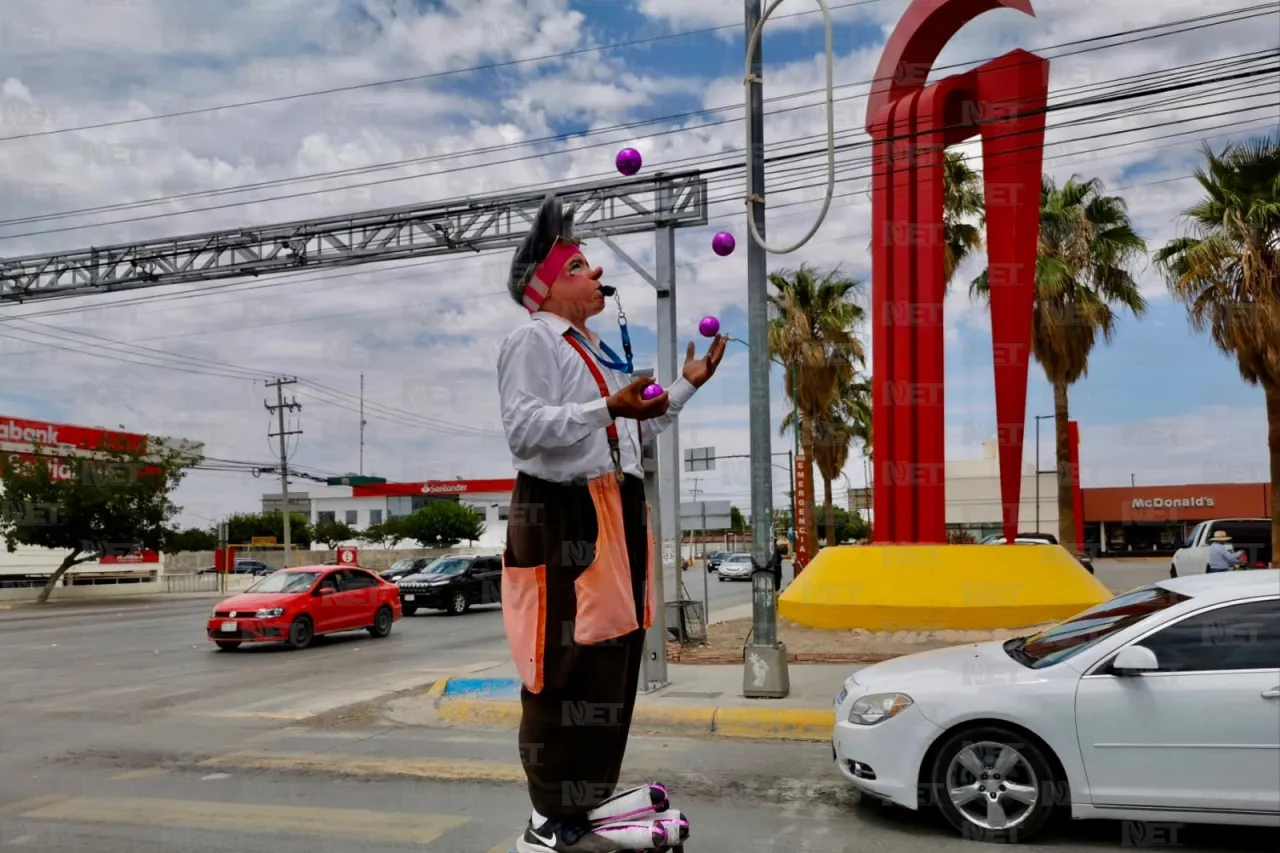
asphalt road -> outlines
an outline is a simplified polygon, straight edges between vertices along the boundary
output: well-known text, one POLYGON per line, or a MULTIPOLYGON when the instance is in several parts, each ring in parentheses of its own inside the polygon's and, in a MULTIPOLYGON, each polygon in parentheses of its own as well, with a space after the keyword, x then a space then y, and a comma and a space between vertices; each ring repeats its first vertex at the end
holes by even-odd
MULTIPOLYGON (((426 614, 401 621, 383 641, 359 634, 327 640, 302 653, 267 648, 217 653, 202 635, 210 599, 177 599, 160 602, 105 603, 0 611, 0 719, 0 847, 58 853, 322 853, 357 848, 374 853, 504 853, 528 812, 513 733, 380 725, 360 710, 455 672, 506 659, 501 616, 494 607, 457 617, 426 614)), ((861 802, 835 774, 823 745, 633 738, 625 770, 628 781, 663 780, 694 825, 689 851, 756 851, 943 853, 975 849, 926 818, 861 802)), ((1234 851, 1275 849, 1275 834, 1215 828, 1174 827, 1180 846, 1234 851)), ((1116 823, 1073 825, 1040 846, 1065 851, 1103 850, 1133 844, 1134 831, 1116 823)), ((1153 571, 1128 565, 1107 583, 1126 588, 1153 571)), ((711 594, 749 598, 749 585, 712 582, 711 594)))

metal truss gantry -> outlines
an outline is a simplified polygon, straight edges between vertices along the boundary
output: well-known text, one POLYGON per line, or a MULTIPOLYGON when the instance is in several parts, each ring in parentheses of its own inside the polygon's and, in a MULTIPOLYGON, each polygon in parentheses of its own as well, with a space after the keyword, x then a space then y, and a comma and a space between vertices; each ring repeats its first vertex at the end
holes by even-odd
MULTIPOLYGON (((15 258, 0 258, 0 305, 286 272, 515 248, 527 233, 546 193, 542 190, 381 209, 362 213, 15 258)), ((708 224, 708 182, 695 170, 637 179, 579 184, 555 192, 567 204, 576 205, 575 234, 584 239, 598 238, 655 289, 657 298, 657 379, 667 388, 679 377, 676 339, 674 229, 708 224), (651 276, 609 238, 643 232, 655 232, 656 272, 651 276)), ((680 508, 678 424, 657 438, 657 489, 650 492, 659 551, 654 557, 655 597, 659 605, 647 637, 641 689, 648 692, 667 685, 665 579, 671 577, 678 591, 682 578, 679 562, 680 508)))
MULTIPOLYGON (((374 210, 363 213, 212 232, 16 258, 0 258, 0 304, 24 303, 47 298, 74 296, 295 271, 300 268, 319 269, 460 253, 515 248, 528 231, 545 191, 508 194, 374 210)), ((696 170, 641 179, 580 184, 555 192, 569 204, 576 204, 575 231, 585 239, 647 232, 663 226, 684 227, 707 224, 707 182, 696 170)))

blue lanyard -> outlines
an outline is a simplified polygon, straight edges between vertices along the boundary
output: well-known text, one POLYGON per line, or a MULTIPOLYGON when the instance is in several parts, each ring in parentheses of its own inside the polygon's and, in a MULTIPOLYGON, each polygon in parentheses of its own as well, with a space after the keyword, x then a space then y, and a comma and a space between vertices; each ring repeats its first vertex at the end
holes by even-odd
POLYGON ((626 324, 620 326, 624 349, 627 353, 627 358, 623 361, 601 338, 600 349, 604 353, 604 357, 600 356, 589 341, 576 329, 572 328, 568 331, 594 355, 601 365, 609 369, 619 371, 628 375, 632 374, 634 369, 628 330, 626 324))

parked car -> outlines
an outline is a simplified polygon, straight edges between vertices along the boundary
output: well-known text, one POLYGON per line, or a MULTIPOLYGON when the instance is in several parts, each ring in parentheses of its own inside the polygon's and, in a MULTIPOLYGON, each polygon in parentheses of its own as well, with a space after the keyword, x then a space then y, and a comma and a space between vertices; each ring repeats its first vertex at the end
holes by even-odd
POLYGON ((498 556, 478 555, 453 555, 437 559, 421 571, 401 578, 398 583, 403 613, 410 617, 419 609, 443 610, 451 615, 459 615, 466 612, 474 605, 501 603, 502 558, 498 556))
POLYGON ((716 572, 720 564, 726 556, 730 556, 726 552, 714 551, 707 554, 705 558, 705 565, 706 569, 709 573, 716 572))
POLYGON ((405 558, 397 561, 387 569, 379 573, 381 577, 395 584, 404 577, 422 572, 437 558, 423 557, 416 558, 405 558))
POLYGON ((717 568, 720 582, 731 580, 750 580, 753 570, 752 555, 747 553, 737 553, 724 556, 717 568))
POLYGON ((1209 540, 1217 530, 1224 530, 1231 538, 1234 549, 1243 555, 1242 564, 1258 569, 1269 566, 1274 557, 1271 546, 1271 520, 1264 518, 1207 519, 1194 527, 1180 548, 1174 553, 1170 568, 1170 577, 1175 577, 1206 573, 1209 556, 1209 540))
MULTIPOLYGON (((1043 533, 1017 533, 1013 544, 1040 545, 1059 545, 1057 538, 1051 534, 1043 533)), ((1093 575, 1094 567, 1090 556, 1084 553, 1075 555, 1077 560, 1093 575)), ((985 538, 982 543, 988 545, 1004 545, 1007 541, 1003 535, 997 534, 985 538)))
POLYGON ((244 643, 286 643, 296 649, 306 648, 316 636, 356 630, 367 630, 375 639, 387 636, 401 615, 399 593, 394 585, 363 569, 326 567, 313 565, 279 570, 263 578, 244 592, 229 598, 215 606, 207 624, 207 636, 222 650, 234 650, 244 643))
MULTIPOLYGON (((248 559, 235 559, 233 566, 232 573, 236 574, 263 575, 269 575, 277 570, 260 561, 248 559)), ((206 567, 199 571, 200 574, 217 573, 218 569, 215 567, 206 567)))
POLYGON ((836 697, 832 755, 841 775, 867 794, 914 810, 936 808, 967 839, 1017 843, 1031 840, 1056 812, 1078 818, 1280 826, 1280 625, 1280 590, 1275 573, 1256 570, 1165 580, 1118 596, 1033 636, 946 648, 906 656, 854 672, 836 697))

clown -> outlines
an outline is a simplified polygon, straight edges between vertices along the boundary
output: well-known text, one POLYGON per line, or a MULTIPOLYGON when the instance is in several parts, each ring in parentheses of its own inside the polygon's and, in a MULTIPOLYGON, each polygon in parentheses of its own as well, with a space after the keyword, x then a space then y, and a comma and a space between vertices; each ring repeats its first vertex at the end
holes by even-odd
POLYGON ((621 845, 605 828, 617 818, 657 820, 667 807, 664 788, 656 784, 615 795, 635 703, 645 638, 657 602, 652 599, 652 541, 643 481, 641 446, 670 426, 697 389, 713 376, 723 356, 727 339, 718 335, 702 358, 694 359, 694 343, 689 343, 681 378, 653 400, 641 398, 652 378, 632 379, 632 352, 623 314, 619 315, 625 358, 621 358, 587 325, 588 319, 602 312, 613 288, 601 283, 602 268, 590 266, 572 235, 572 212, 548 195, 513 261, 509 281, 510 296, 532 316, 504 340, 497 364, 502 417, 517 476, 508 524, 502 583, 503 616, 508 640, 523 685, 519 743, 534 814, 516 849, 522 853, 611 853, 621 845))

